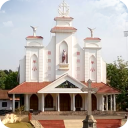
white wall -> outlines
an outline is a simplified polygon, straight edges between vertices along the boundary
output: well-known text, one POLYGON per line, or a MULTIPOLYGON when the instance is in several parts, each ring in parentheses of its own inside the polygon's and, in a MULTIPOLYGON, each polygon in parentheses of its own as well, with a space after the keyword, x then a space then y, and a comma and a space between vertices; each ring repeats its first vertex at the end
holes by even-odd
POLYGON ((21 59, 19 63, 20 67, 20 72, 19 70, 20 74, 20 81, 19 82, 20 84, 26 81, 26 72, 25 74, 26 70, 25 66, 26 62, 26 58, 25 56, 22 60, 21 59))

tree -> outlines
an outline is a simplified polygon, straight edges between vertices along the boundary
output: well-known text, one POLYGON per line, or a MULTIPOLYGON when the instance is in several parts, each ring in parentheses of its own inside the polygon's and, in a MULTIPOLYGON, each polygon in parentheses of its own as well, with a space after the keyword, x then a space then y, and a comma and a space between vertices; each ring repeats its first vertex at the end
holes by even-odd
POLYGON ((7 75, 4 71, 0 70, 0 89, 5 89, 5 83, 7 76, 7 75))
POLYGON ((18 74, 18 72, 14 72, 11 70, 7 71, 9 70, 2 70, 4 71, 0 70, 0 89, 11 89, 17 86, 18 84, 17 78, 18 74))
POLYGON ((121 94, 117 96, 117 100, 118 106, 120 103, 120 107, 123 109, 126 109, 124 108, 128 107, 128 100, 127 102, 128 96, 127 98, 128 90, 128 62, 126 62, 121 58, 123 57, 118 57, 117 61, 114 62, 114 64, 110 63, 112 64, 107 64, 107 83, 111 86, 115 88, 116 88, 121 91, 121 94))

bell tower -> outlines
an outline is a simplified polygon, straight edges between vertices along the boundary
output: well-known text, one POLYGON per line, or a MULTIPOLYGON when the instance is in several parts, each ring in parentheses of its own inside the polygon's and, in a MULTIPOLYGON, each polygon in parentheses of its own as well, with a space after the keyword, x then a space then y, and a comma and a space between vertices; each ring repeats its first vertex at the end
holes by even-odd
POLYGON ((101 81, 102 83, 102 65, 101 50, 101 42, 100 44, 101 39, 96 37, 93 37, 93 33, 94 29, 88 28, 89 29, 91 33, 91 37, 88 37, 84 39, 85 44, 84 42, 85 58, 85 82, 89 81, 87 80, 90 79, 94 82, 100 83, 101 81))
POLYGON ((26 37, 26 39, 27 43, 25 47, 26 49, 26 62, 25 60, 26 64, 26 82, 42 82, 43 80, 43 47, 42 40, 43 42, 43 37, 39 36, 36 36, 36 33, 37 27, 35 27, 31 26, 31 27, 33 30, 33 36, 30 36, 26 37))
POLYGON ((53 45, 56 45, 55 62, 55 74, 56 78, 57 78, 61 76, 66 73, 67 73, 72 76, 73 72, 72 64, 73 64, 72 58, 73 54, 73 50, 72 52, 73 46, 73 34, 78 30, 72 26, 72 24, 73 18, 69 16, 69 7, 67 3, 63 0, 62 4, 59 5, 58 12, 59 16, 54 18, 54 19, 56 22, 56 26, 51 29, 51 33, 55 33, 55 44, 53 45))

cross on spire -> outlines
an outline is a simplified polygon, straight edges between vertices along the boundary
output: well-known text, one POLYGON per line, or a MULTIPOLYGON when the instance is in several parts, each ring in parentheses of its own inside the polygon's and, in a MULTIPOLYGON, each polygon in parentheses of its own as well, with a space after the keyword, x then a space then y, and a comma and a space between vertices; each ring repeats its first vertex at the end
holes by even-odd
POLYGON ((62 4, 59 5, 59 7, 58 12, 60 16, 68 16, 69 14, 69 7, 67 3, 66 4, 65 0, 63 0, 62 4))

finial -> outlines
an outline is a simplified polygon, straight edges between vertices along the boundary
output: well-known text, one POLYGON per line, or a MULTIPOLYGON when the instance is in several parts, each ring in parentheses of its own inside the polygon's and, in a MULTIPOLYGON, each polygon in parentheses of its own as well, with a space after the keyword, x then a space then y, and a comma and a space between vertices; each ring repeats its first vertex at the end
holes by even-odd
POLYGON ((36 37, 36 31, 38 27, 29 26, 33 29, 33 36, 36 37))
POLYGON ((87 28, 90 30, 91 34, 91 38, 93 38, 93 31, 97 28, 92 29, 90 28, 87 28))
POLYGON ((65 15, 65 17, 68 16, 69 16, 69 10, 70 12, 68 4, 64 1, 66 0, 63 0, 62 4, 59 5, 59 7, 58 12, 60 16, 64 17, 65 15))

